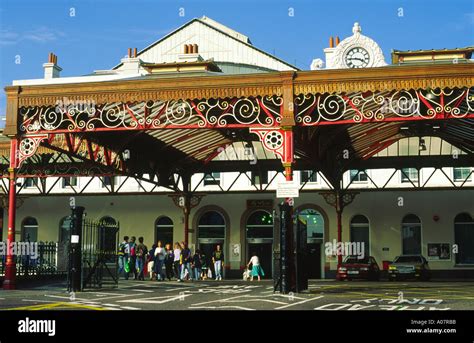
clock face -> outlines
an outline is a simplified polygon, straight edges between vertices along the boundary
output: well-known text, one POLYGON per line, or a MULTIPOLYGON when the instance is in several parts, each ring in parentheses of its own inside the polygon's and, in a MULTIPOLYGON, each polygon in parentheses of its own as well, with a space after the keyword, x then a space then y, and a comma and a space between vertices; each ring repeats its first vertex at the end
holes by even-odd
POLYGON ((354 47, 347 52, 344 58, 346 65, 350 68, 362 68, 367 67, 370 61, 370 57, 368 52, 364 48, 358 47, 354 47))

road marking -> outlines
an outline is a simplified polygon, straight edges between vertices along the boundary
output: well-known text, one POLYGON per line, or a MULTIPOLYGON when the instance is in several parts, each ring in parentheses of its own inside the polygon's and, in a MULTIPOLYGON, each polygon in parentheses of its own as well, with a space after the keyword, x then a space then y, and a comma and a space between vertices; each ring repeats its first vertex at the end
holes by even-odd
POLYGON ((283 309, 286 308, 293 306, 298 305, 311 301, 319 299, 325 297, 323 296, 319 296, 314 298, 308 299, 298 302, 290 304, 289 304, 275 308, 277 310, 283 309))
MULTIPOLYGON (((241 295, 225 299, 221 299, 210 301, 193 304, 192 306, 199 306, 214 303, 224 303, 233 302, 237 303, 246 302, 260 302, 271 303, 279 305, 287 305, 286 302, 279 301, 271 299, 263 299, 266 297, 274 297, 272 296, 278 297, 289 298, 290 296, 283 295, 277 294, 279 295, 271 295, 262 297, 257 295, 254 296, 250 295, 241 295)), ((293 299, 302 300, 306 298, 293 297, 293 299)))
POLYGON ((91 306, 79 303, 56 302, 56 303, 37 305, 26 306, 6 309, 7 310, 44 310, 64 308, 86 309, 93 310, 105 310, 101 307, 99 307, 91 306))
POLYGON ((125 306, 121 306, 120 308, 122 309, 131 310, 141 310, 140 308, 125 306))
POLYGON ((251 311, 255 311, 256 309, 249 308, 238 306, 199 306, 197 307, 187 307, 190 309, 235 309, 251 311))
POLYGON ((155 297, 139 299, 136 299, 120 300, 116 302, 123 303, 134 303, 153 304, 161 304, 169 302, 178 300, 178 301, 182 300, 186 297, 188 297, 192 295, 190 294, 184 294, 176 296, 155 297))

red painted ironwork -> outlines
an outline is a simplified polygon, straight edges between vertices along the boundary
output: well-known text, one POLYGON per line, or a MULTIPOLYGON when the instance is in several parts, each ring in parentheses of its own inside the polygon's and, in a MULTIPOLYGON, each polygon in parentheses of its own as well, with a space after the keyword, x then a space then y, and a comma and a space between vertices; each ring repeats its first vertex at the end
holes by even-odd
POLYGON ((16 170, 18 167, 19 160, 18 155, 18 139, 12 138, 10 145, 10 157, 9 180, 9 192, 8 215, 7 253, 6 262, 5 277, 3 283, 3 288, 6 290, 11 290, 16 288, 16 267, 15 260, 12 249, 12 245, 15 241, 15 230, 16 208, 16 170))

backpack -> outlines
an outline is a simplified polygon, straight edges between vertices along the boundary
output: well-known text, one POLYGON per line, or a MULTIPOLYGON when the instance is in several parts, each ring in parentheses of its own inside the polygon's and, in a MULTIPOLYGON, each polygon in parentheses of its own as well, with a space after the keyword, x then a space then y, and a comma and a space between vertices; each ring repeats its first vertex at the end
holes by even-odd
POLYGON ((122 243, 120 243, 119 246, 119 255, 124 255, 126 250, 126 244, 122 243))

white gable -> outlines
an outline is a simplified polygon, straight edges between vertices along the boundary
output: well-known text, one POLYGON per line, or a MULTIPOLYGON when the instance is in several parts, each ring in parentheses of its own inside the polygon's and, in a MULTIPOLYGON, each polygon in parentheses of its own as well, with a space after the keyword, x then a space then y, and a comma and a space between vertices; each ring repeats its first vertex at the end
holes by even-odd
MULTIPOLYGON (((202 19, 195 19, 174 32, 138 53, 138 57, 144 62, 151 63, 170 63, 179 61, 178 56, 183 54, 183 48, 185 44, 197 44, 200 54, 204 60, 212 59, 216 62, 225 62, 239 64, 251 65, 278 71, 291 70, 295 70, 295 68, 262 51, 258 50, 250 44, 247 37, 207 18, 202 19)), ((121 64, 117 69, 123 68, 121 64)))

